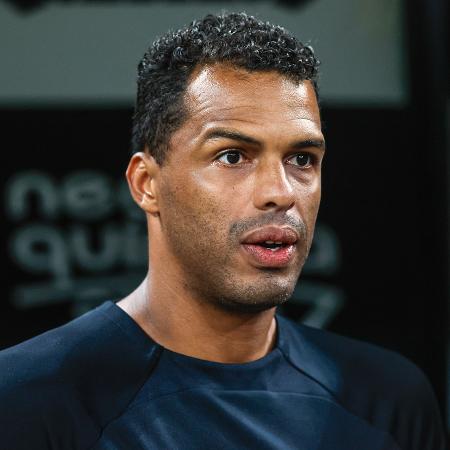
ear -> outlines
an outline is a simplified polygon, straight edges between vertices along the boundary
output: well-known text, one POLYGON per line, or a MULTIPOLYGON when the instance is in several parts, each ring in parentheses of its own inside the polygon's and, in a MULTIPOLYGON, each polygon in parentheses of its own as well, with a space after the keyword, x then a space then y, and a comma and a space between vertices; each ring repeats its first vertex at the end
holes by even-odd
POLYGON ((132 156, 126 171, 126 175, 131 195, 140 208, 150 214, 154 215, 159 213, 157 193, 157 176, 159 173, 160 167, 152 156, 145 152, 138 152, 132 156))

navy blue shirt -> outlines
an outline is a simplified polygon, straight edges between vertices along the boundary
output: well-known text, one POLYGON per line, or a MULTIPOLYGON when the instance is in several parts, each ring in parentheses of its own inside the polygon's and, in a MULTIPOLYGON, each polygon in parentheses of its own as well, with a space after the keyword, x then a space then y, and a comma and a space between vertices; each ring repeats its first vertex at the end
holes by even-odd
POLYGON ((295 324, 282 317, 277 316, 278 332, 276 347, 262 359, 244 364, 220 364, 177 354, 153 342, 129 315, 112 302, 106 302, 102 306, 67 324, 0 353, 0 448, 6 450, 56 449, 63 450, 233 449, 362 450, 445 450, 444 435, 435 399, 429 384, 420 370, 405 358, 384 349, 327 332, 295 324))

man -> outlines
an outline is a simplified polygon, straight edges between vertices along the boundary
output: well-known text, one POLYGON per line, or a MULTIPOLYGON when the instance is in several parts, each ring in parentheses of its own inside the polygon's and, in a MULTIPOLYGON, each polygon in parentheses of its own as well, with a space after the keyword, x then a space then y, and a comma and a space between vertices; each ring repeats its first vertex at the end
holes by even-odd
POLYGON ((282 28, 263 23, 242 13, 207 17, 154 42, 139 66, 138 92, 133 131, 134 154, 126 171, 132 197, 146 214, 149 237, 149 274, 137 290, 117 303, 109 302, 68 324, 1 353, 0 416, 2 449, 166 449, 443 450, 444 440, 434 397, 423 374, 407 360, 383 349, 318 330, 296 325, 275 314, 276 307, 290 298, 310 248, 320 200, 320 174, 325 145, 321 129, 316 82, 318 62, 311 48, 304 46, 282 28))

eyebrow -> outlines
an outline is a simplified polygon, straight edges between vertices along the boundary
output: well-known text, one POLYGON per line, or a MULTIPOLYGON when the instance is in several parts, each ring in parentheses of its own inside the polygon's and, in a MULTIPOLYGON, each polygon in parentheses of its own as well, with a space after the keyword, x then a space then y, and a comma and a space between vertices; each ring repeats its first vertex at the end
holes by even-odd
MULTIPOLYGON (((202 140, 203 143, 207 141, 219 138, 223 138, 243 142, 249 144, 255 145, 262 146, 262 143, 256 139, 240 132, 233 130, 219 128, 221 129, 214 129, 206 133, 202 140)), ((289 147, 300 150, 306 148, 314 147, 320 149, 325 150, 325 141, 322 139, 305 139, 294 142, 289 147)))

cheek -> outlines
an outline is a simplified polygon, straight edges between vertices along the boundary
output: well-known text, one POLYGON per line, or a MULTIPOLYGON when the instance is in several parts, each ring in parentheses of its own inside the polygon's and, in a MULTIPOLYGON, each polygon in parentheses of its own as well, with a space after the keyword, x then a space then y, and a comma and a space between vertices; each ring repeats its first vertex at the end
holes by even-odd
POLYGON ((321 187, 320 178, 318 178, 313 182, 309 184, 300 186, 298 191, 299 193, 297 197, 297 207, 301 216, 305 222, 309 230, 313 231, 320 204, 321 196, 321 187))
POLYGON ((320 204, 321 198, 321 185, 320 180, 319 178, 315 184, 311 187, 310 196, 311 201, 310 202, 311 206, 311 210, 316 214, 317 214, 320 204))
POLYGON ((224 226, 226 229, 226 223, 229 202, 227 202, 223 191, 219 186, 207 182, 194 173, 188 173, 184 172, 181 176, 176 176, 164 181, 161 185, 160 193, 162 202, 160 206, 162 222, 172 229, 182 229, 194 234, 199 232, 213 234, 216 236, 224 232, 224 226))
POLYGON ((218 174, 217 168, 209 167, 197 172, 193 171, 186 176, 187 196, 186 202, 192 201, 194 208, 203 211, 205 215, 213 217, 217 220, 220 219, 225 220, 231 216, 236 200, 238 189, 235 182, 222 174, 218 174))

